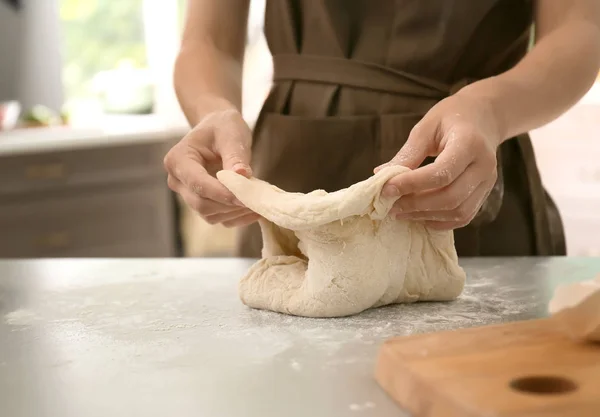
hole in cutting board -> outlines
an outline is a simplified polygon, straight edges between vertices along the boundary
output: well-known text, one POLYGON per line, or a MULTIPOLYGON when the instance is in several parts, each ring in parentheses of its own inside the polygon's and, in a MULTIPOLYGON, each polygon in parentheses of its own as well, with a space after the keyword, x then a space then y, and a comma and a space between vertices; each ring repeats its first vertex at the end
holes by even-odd
POLYGON ((524 393, 545 395, 562 394, 574 391, 578 388, 577 384, 573 381, 564 377, 550 376, 527 376, 510 381, 510 387, 515 390, 524 393))

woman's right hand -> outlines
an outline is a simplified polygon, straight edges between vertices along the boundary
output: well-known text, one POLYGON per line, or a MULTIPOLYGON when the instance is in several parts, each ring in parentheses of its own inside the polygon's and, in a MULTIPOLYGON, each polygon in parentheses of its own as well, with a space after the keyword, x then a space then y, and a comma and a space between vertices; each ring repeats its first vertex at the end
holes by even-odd
POLYGON ((216 172, 222 169, 232 170, 247 177, 252 175, 250 165, 252 134, 238 110, 228 109, 208 114, 176 145, 169 151, 164 160, 164 164, 168 174, 168 184, 171 189, 181 195, 186 204, 199 213, 204 220, 211 224, 222 224, 227 227, 245 226, 258 220, 259 216, 247 208, 235 198, 233 194, 218 181, 215 176, 216 172))

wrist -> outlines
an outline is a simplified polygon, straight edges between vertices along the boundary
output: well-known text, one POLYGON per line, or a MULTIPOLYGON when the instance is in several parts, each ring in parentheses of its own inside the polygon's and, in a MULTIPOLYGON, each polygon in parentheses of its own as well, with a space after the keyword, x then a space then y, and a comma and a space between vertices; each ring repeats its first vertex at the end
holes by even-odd
POLYGON ((498 146, 511 137, 505 116, 503 96, 500 92, 502 89, 498 87, 495 76, 469 85, 460 90, 457 95, 464 97, 473 102, 478 114, 478 122, 495 146, 498 146))
POLYGON ((206 95, 199 98, 197 102, 195 114, 195 124, 197 124, 209 116, 213 114, 225 112, 235 112, 239 113, 240 109, 235 105, 229 101, 221 97, 210 95, 206 95))

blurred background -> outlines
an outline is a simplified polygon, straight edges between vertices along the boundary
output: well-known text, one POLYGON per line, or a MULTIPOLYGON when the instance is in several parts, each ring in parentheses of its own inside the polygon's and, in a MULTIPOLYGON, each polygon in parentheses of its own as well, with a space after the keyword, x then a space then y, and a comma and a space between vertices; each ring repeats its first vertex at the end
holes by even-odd
MULTIPOLYGON (((0 0, 0 202, 0 258, 21 257, 230 256, 236 232, 217 226, 209 226, 180 203, 167 188, 162 163, 163 155, 188 129, 172 88, 172 67, 178 48, 186 0, 0 0)), ((543 181, 560 208, 565 226, 569 255, 600 256, 600 78, 583 100, 560 119, 532 133, 543 181)), ((244 72, 243 113, 251 127, 269 89, 272 70, 271 60, 262 31, 264 0, 252 0, 244 72)))

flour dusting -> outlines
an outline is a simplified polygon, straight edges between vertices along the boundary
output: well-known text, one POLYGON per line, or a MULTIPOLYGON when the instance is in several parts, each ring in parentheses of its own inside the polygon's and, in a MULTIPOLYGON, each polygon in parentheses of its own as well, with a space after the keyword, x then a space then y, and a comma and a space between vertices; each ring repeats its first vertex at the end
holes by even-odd
POLYGON ((25 309, 19 309, 9 313, 4 316, 5 323, 12 326, 31 326, 39 319, 33 311, 25 309))
POLYGON ((522 299, 524 284, 514 285, 498 283, 498 275, 502 270, 491 269, 469 279, 462 296, 451 302, 434 302, 396 305, 369 310, 357 315, 343 318, 311 319, 252 309, 243 306, 237 297, 233 279, 195 278, 191 271, 173 271, 171 275, 139 274, 122 280, 110 279, 103 283, 98 280, 93 284, 66 285, 45 292, 40 296, 35 308, 23 308, 5 315, 4 321, 11 326, 43 326, 68 345, 75 357, 85 351, 91 339, 96 349, 104 349, 110 360, 160 362, 180 366, 195 366, 200 362, 210 361, 208 355, 217 350, 223 357, 243 357, 243 366, 280 361, 292 372, 308 371, 315 368, 330 367, 340 369, 352 366, 367 370, 371 368, 380 344, 387 339, 398 336, 476 326, 523 318, 538 304, 543 307, 542 297, 522 299), (315 357, 315 362, 297 359, 315 357))
MULTIPOLYGON (((173 405, 190 404, 190 413, 212 416, 258 415, 319 414, 342 416, 395 416, 402 413, 372 378, 380 345, 390 337, 447 330, 542 317, 547 314, 547 303, 556 284, 598 274, 598 263, 571 260, 517 259, 471 259, 463 261, 468 276, 465 292, 454 302, 397 305, 368 311, 355 316, 336 319, 309 319, 249 309, 240 302, 236 290, 238 279, 253 262, 237 260, 143 260, 58 261, 35 263, 35 278, 3 277, 8 291, 2 293, 0 328, 7 343, 7 357, 0 357, 0 369, 10 383, 30 387, 29 376, 35 376, 44 398, 63 399, 76 415, 87 415, 101 409, 104 415, 135 415, 143 403, 148 415, 173 414, 173 405)), ((428 349, 422 349, 421 355, 426 358, 428 349)))
POLYGON ((349 405, 349 409, 352 411, 362 411, 374 408, 376 407, 375 403, 371 402, 366 402, 362 404, 358 404, 354 403, 349 405))
POLYGON ((297 360, 293 359, 290 363, 291 368, 296 371, 300 371, 302 370, 302 366, 301 365, 297 360))

